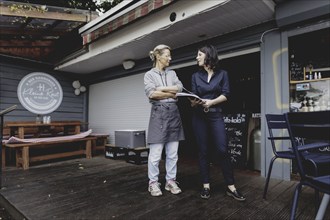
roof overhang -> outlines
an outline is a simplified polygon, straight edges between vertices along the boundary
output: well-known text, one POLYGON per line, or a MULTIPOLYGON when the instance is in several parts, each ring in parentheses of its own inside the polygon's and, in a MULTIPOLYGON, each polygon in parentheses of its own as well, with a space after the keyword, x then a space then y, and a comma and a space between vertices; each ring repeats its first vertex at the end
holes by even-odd
MULTIPOLYGON (((87 74, 99 71, 120 65, 126 60, 139 60, 147 57, 149 51, 153 49, 157 44, 167 44, 173 49, 182 47, 242 29, 269 21, 274 19, 275 3, 271 0, 225 0, 183 1, 175 1, 166 7, 162 8, 155 13, 151 13, 144 17, 135 21, 92 42, 85 47, 86 50, 81 54, 73 55, 57 66, 58 70, 83 74, 87 74), (170 19, 174 12, 176 16, 176 20, 170 19)), ((80 30, 92 30, 94 27, 88 24, 80 30)), ((96 26, 100 24, 94 21, 96 26)))
POLYGON ((68 54, 75 50, 81 48, 81 43, 75 39, 79 39, 78 28, 97 16, 96 14, 86 10, 75 9, 25 3, 10 1, 0 1, 0 55, 26 59, 34 61, 40 61, 46 63, 55 63, 63 57, 63 54, 68 54))

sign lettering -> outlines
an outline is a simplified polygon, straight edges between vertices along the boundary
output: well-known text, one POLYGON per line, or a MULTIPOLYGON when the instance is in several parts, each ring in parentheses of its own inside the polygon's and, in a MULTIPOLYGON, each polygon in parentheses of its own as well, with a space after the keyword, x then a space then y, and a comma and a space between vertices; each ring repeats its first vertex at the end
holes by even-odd
POLYGON ((60 105, 62 101, 63 97, 63 92, 61 86, 57 80, 49 74, 39 72, 35 72, 27 75, 20 81, 17 91, 19 100, 23 107, 29 111, 36 114, 48 114, 56 110, 60 105))

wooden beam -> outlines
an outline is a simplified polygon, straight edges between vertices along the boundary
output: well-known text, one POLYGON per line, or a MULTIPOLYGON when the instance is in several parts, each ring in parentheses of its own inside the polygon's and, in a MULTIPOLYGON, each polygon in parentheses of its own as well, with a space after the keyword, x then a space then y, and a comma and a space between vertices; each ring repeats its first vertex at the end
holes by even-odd
POLYGON ((31 29, 5 29, 1 30, 1 37, 2 39, 6 38, 6 35, 8 35, 8 37, 12 38, 12 36, 19 36, 23 35, 36 36, 61 36, 67 34, 68 34, 69 31, 66 29, 59 29, 53 30, 55 29, 47 30, 38 30, 38 31, 31 29))
POLYGON ((30 48, 31 47, 48 47, 53 45, 55 41, 53 40, 32 40, 34 41, 28 40, 0 40, 1 49, 2 48, 7 48, 11 47, 15 48, 24 47, 30 48))
MULTIPOLYGON (((28 48, 24 47, 22 48, 0 48, 0 54, 14 54, 19 56, 20 57, 24 56, 25 57, 36 57, 41 58, 41 56, 41 54, 45 56, 46 55, 55 50, 48 47, 42 47, 28 48)), ((42 57, 42 58, 46 58, 44 57, 42 57)))
POLYGON ((38 11, 31 11, 20 9, 19 9, 15 11, 11 11, 9 7, 1 5, 0 8, 0 15, 3 16, 10 16, 23 17, 36 18, 43 19, 56 20, 71 21, 84 22, 88 22, 90 19, 88 14, 73 14, 57 12, 53 12, 45 11, 46 12, 38 11))

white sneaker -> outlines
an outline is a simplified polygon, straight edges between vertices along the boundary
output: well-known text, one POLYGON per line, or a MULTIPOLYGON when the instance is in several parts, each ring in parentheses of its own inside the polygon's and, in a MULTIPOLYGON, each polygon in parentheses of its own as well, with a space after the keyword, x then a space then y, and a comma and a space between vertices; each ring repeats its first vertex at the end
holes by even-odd
POLYGON ((160 186, 161 184, 157 182, 153 182, 149 184, 148 190, 151 194, 151 196, 161 196, 162 194, 162 190, 161 192, 160 186))
POLYGON ((165 190, 169 191, 173 194, 178 194, 182 192, 182 191, 178 186, 177 184, 179 183, 173 180, 169 180, 169 182, 168 180, 165 186, 165 190))

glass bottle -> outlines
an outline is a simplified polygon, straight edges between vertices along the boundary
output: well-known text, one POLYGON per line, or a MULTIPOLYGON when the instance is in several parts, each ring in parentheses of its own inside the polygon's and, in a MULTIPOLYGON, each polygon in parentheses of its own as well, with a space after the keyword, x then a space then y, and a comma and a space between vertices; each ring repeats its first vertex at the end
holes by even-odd
POLYGON ((41 117, 42 116, 38 115, 36 117, 36 124, 40 124, 41 122, 41 117))
POLYGON ((308 105, 308 110, 309 112, 313 112, 314 110, 314 106, 313 108, 314 103, 312 99, 309 99, 308 101, 309 107, 308 105))
POLYGON ((304 99, 302 103, 303 103, 301 110, 303 112, 307 112, 308 110, 306 97, 304 97, 304 99))

